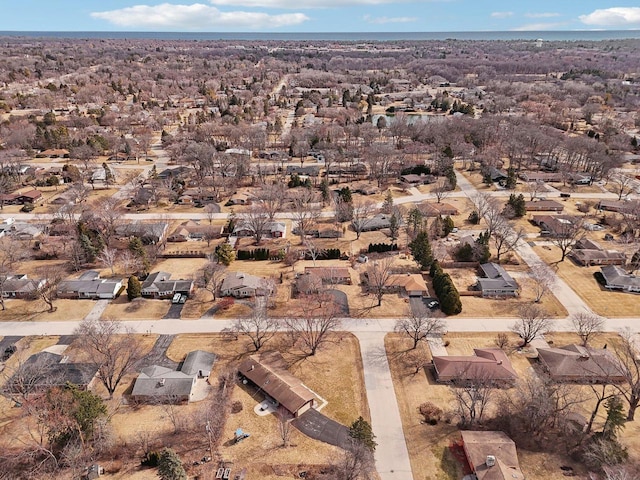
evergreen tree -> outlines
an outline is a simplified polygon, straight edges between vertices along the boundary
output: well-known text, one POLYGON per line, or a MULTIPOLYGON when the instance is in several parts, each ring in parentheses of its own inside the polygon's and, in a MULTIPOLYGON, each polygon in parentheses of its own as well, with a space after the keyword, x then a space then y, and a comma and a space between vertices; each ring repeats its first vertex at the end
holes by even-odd
POLYGON ((381 208, 381 212, 385 214, 391 214, 393 210, 394 203, 392 194, 390 190, 387 190, 387 192, 383 203, 381 208))
POLYGON ((521 218, 526 214, 526 202, 524 196, 521 194, 517 195, 515 194, 511 194, 507 203, 507 205, 512 208, 514 217, 521 218))
POLYGON ((510 166, 507 170, 507 178, 505 182, 505 188, 510 189, 515 189, 517 181, 515 168, 510 166))
POLYGON ((442 228, 443 230, 443 236, 445 237, 449 235, 455 227, 453 219, 449 216, 446 216, 443 220, 442 228))
POLYGON ((236 256, 232 246, 228 243, 224 243, 216 248, 215 254, 217 259, 219 263, 221 263, 226 266, 230 265, 234 261, 236 256))
POLYGON ((142 267, 144 273, 148 273, 150 267, 150 263, 147 257, 147 254, 142 241, 139 237, 132 237, 129 242, 128 249, 141 261, 142 267))
POLYGON ((366 447, 373 452, 378 444, 375 441, 375 435, 374 435, 370 424, 361 416, 355 421, 354 421, 350 427, 349 432, 350 437, 355 439, 359 441, 366 447))
POLYGON ((477 211, 473 210, 469 215, 467 220, 471 223, 471 224, 476 225, 480 223, 480 217, 477 211))
POLYGON ((456 188, 457 184, 457 177, 456 177, 454 168, 452 166, 448 168, 447 169, 445 173, 446 178, 449 180, 450 185, 450 189, 453 190, 456 188))
POLYGON ((394 213, 390 216, 389 222, 389 226, 390 236, 392 240, 392 243, 395 243, 398 238, 399 234, 400 222, 398 216, 394 213))
POLYGON ((158 460, 158 474, 161 480, 186 480, 187 476, 186 472, 178 455, 173 449, 168 448, 164 448, 160 453, 158 460))
POLYGON ((346 203, 352 203, 352 193, 349 187, 348 186, 341 188, 338 192, 338 194, 342 200, 346 203))
POLYGON ((129 301, 134 300, 132 299, 141 297, 141 284, 137 276, 133 275, 129 277, 127 288, 127 294, 129 301))
POLYGON ((607 414, 605 423, 603 427, 602 435, 611 439, 615 439, 620 431, 625 428, 626 416, 624 412, 624 406, 622 401, 619 396, 613 396, 606 401, 605 406, 607 414))
POLYGON ((427 270, 432 265, 433 259, 431 248, 428 235, 426 231, 422 230, 417 235, 415 239, 408 245, 414 259, 422 270, 427 270))

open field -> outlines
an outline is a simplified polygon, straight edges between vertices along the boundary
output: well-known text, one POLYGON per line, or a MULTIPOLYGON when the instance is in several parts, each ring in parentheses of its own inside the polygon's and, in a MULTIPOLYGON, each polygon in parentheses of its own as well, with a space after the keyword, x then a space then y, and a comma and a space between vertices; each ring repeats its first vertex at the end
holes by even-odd
POLYGON ((149 319, 156 319, 160 320, 168 311, 171 304, 171 300, 159 300, 142 298, 138 298, 129 303, 126 293, 119 296, 118 298, 111 301, 102 314, 102 318, 107 319, 114 319, 126 321, 128 320, 149 319))
POLYGON ((600 287, 593 274, 600 271, 600 267, 582 267, 575 264, 570 258, 566 258, 564 262, 556 263, 561 257, 560 250, 554 246, 537 246, 533 249, 543 260, 554 267, 559 275, 589 306, 593 310, 600 315, 608 317, 628 317, 637 315, 640 298, 637 294, 610 291, 600 287))

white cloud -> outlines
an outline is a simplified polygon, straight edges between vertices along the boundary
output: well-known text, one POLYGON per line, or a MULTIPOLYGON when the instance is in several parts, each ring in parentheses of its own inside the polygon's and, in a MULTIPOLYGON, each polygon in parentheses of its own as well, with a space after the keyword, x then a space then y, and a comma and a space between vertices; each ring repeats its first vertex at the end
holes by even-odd
POLYGON ((612 7, 614 8, 598 9, 589 14, 579 16, 580 21, 587 25, 621 27, 640 27, 640 7, 612 7))
POLYGON ((512 31, 540 31, 560 29, 567 26, 566 22, 557 22, 553 23, 549 22, 550 23, 536 23, 528 24, 513 28, 512 31))
POLYGON ((561 13, 551 12, 544 12, 540 13, 526 13, 524 16, 528 18, 548 18, 559 17, 561 13))
POLYGON ((365 15, 363 18, 367 23, 372 24, 377 24, 377 25, 393 23, 408 23, 415 22, 419 19, 416 17, 385 17, 387 16, 379 17, 373 17, 369 15, 365 15))
POLYGON ((298 13, 271 15, 265 13, 240 11, 222 12, 214 7, 202 4, 180 5, 164 3, 159 5, 138 5, 116 10, 90 13, 93 18, 105 20, 117 26, 124 27, 147 29, 166 29, 199 30, 217 28, 259 29, 270 28, 275 28, 300 24, 310 19, 305 15, 298 13))
POLYGON ((514 12, 506 11, 504 12, 493 12, 491 13, 491 17, 501 19, 510 17, 514 15, 514 12))
MULTIPOLYGON (((253 7, 276 8, 290 9, 339 7, 351 5, 378 5, 389 4, 412 3, 417 0, 209 0, 212 4, 220 6, 234 6, 253 7)), ((426 0, 429 1, 450 1, 448 0, 426 0)))

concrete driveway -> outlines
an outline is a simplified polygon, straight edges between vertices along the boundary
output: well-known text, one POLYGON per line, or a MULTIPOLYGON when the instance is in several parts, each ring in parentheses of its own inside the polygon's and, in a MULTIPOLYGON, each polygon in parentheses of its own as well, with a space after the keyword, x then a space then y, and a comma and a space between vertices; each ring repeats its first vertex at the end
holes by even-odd
POLYGON ((178 367, 178 362, 173 361, 166 357, 166 352, 176 335, 160 335, 151 350, 147 355, 137 362, 135 367, 137 371, 152 365, 158 365, 174 369, 178 367))

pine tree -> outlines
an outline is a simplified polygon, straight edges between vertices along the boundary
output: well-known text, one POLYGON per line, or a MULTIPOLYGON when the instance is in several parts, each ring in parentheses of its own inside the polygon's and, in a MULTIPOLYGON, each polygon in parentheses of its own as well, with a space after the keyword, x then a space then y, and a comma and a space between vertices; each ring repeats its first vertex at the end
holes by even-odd
POLYGON ((232 246, 228 243, 224 243, 216 249, 215 255, 219 263, 221 263, 226 266, 230 265, 234 261, 236 256, 232 246))
POLYGON ((141 297, 141 284, 137 276, 133 275, 129 277, 127 289, 127 294, 129 301, 134 300, 132 299, 141 297))
POLYGON ((375 441, 375 436, 373 433, 371 425, 361 416, 355 421, 354 421, 350 427, 349 432, 350 437, 355 439, 359 441, 366 447, 373 452, 378 444, 375 441))
POLYGON ((173 449, 168 448, 164 448, 160 453, 158 461, 158 473, 161 479, 162 480, 186 480, 187 476, 186 472, 178 455, 173 449))
POLYGON ((408 245, 414 259, 422 270, 428 270, 433 261, 433 258, 428 235, 424 230, 419 232, 414 240, 408 245))
POLYGON ((526 202, 524 196, 521 194, 517 195, 515 194, 511 194, 507 203, 507 205, 512 208, 514 217, 521 218, 526 214, 526 202))
POLYGON ((390 190, 388 190, 381 208, 381 212, 387 214, 391 214, 393 210, 394 203, 392 194, 390 190))
POLYGON ((613 396, 606 401, 605 406, 607 413, 606 420, 603 428, 602 435, 611 439, 615 439, 620 431, 625 428, 626 419, 623 402, 619 396, 613 396))

